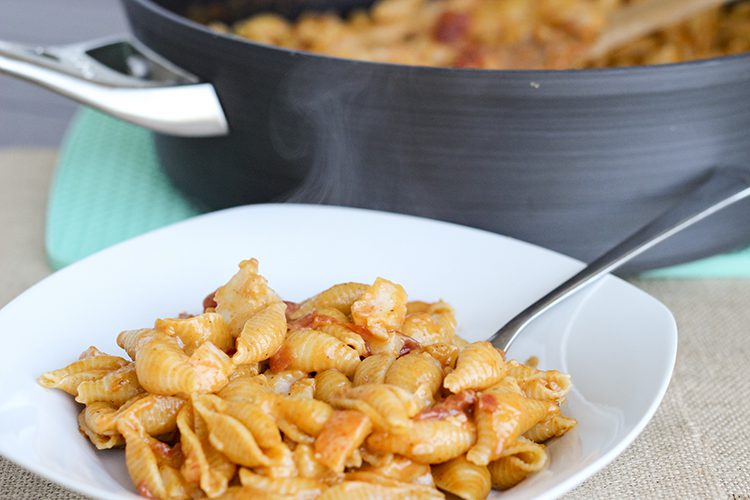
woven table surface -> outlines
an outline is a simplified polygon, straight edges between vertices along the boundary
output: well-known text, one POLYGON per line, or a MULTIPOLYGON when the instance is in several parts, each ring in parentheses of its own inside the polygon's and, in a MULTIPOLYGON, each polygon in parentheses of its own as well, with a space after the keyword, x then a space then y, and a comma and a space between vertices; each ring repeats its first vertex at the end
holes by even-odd
MULTIPOLYGON (((566 496, 570 499, 611 498, 713 498, 750 500, 750 385, 746 382, 750 360, 750 280, 733 279, 687 280, 651 279, 634 281, 636 285, 665 303, 675 313, 680 331, 678 357, 673 379, 664 401, 652 421, 641 435, 617 460, 566 496)), ((54 150, 0 150, 0 307, 50 272, 44 253, 44 223, 48 189, 55 158, 54 150)), ((75 499, 82 498, 0 458, 0 499, 75 499)))

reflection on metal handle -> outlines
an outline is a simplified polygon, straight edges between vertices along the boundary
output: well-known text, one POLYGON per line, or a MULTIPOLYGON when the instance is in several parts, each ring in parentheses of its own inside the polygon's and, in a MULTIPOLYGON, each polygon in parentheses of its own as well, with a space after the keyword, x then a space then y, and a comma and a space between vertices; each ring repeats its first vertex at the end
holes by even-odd
POLYGON ((671 236, 715 213, 737 202, 750 196, 750 169, 732 168, 716 169, 711 177, 676 206, 664 213, 594 261, 581 271, 518 314, 492 336, 489 340, 497 347, 507 350, 523 328, 539 315, 589 284, 609 273, 671 236))
POLYGON ((31 47, 0 41, 0 72, 24 79, 82 103, 132 123, 166 134, 202 137, 228 134, 228 124, 212 84, 200 83, 197 78, 172 65, 133 40, 111 40, 54 47, 31 47))

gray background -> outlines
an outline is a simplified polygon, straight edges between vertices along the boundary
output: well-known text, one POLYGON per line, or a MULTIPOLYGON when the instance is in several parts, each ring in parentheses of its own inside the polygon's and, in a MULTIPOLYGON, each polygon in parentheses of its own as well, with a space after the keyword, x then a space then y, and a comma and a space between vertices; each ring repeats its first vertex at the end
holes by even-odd
MULTIPOLYGON (((76 42, 93 38, 110 36, 127 32, 124 16, 117 0, 0 0, 0 40, 37 44, 52 44, 76 42)), ((69 121, 76 108, 74 103, 24 82, 0 76, 0 147, 37 145, 54 147, 58 145, 69 121)))

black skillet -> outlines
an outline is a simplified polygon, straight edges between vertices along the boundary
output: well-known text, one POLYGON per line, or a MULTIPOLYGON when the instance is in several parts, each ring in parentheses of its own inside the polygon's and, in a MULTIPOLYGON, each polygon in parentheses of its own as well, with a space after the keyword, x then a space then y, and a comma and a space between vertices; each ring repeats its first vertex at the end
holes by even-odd
MULTIPOLYGON (((231 35, 217 33, 183 16, 189 2, 174 0, 122 0, 140 52, 154 52, 190 74, 182 74, 166 62, 142 74, 157 80, 164 66, 170 76, 130 89, 137 112, 109 108, 94 99, 68 92, 73 97, 158 130, 154 135, 161 164, 177 187, 209 208, 268 201, 291 201, 355 206, 421 215, 479 227, 538 244, 587 261, 651 219, 701 182, 712 167, 750 164, 750 54, 671 65, 618 69, 555 71, 502 71, 419 67, 344 60, 257 44, 231 35), (224 122, 205 118, 216 104, 212 89, 191 76, 212 84, 228 124, 229 135, 218 137, 185 137, 222 133, 224 122), (179 127, 179 112, 203 114, 187 129, 179 127), (133 97, 144 91, 156 92, 147 102, 133 97), (142 106, 149 108, 150 119, 138 121, 142 106), (173 89, 181 88, 184 95, 175 97, 173 89), (159 118, 170 118, 166 127, 159 118)), ((750 202, 745 201, 673 238, 628 266, 629 272, 678 263, 750 244, 750 202)), ((236 0, 225 4, 223 14, 231 21, 262 10, 274 10, 292 18, 305 8, 345 10, 362 1, 328 0, 323 2, 236 0)), ((122 71, 138 74, 143 58, 132 58, 132 46, 118 44, 88 51, 88 55, 122 71)), ((336 232, 347 228, 331 228, 332 245, 336 232)))

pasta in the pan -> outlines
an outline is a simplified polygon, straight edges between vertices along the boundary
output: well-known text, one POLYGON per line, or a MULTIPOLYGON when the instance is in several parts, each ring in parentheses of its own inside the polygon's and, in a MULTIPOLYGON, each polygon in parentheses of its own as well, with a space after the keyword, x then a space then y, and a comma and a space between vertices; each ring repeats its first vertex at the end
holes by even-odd
POLYGON ((293 21, 273 12, 258 12, 245 19, 232 18, 232 8, 222 13, 216 4, 195 4, 188 13, 193 19, 207 23, 216 31, 226 32, 261 43, 343 58, 409 65, 498 69, 558 69, 644 65, 673 63, 740 53, 750 51, 750 2, 726 0, 725 5, 704 11, 684 21, 641 37, 592 60, 588 59, 588 50, 610 27, 610 19, 618 9, 645 0, 376 0, 367 8, 354 9, 345 15, 336 12, 315 10, 315 4, 293 21))
POLYGON ((372 285, 353 283, 338 284, 299 304, 282 301, 258 272, 258 263, 253 259, 242 262, 237 274, 205 301, 202 314, 156 320, 154 327, 121 332, 116 341, 131 360, 88 348, 77 361, 39 377, 39 384, 67 392, 84 405, 78 419, 80 432, 100 450, 124 446, 127 467, 136 490, 143 496, 157 498, 323 498, 443 498, 446 493, 465 499, 484 499, 492 488, 508 489, 548 464, 544 442, 567 433, 577 423, 559 409, 571 387, 569 376, 504 359, 506 355, 487 342, 468 343, 457 336, 454 312, 446 302, 409 302, 402 286, 379 277, 372 285))

